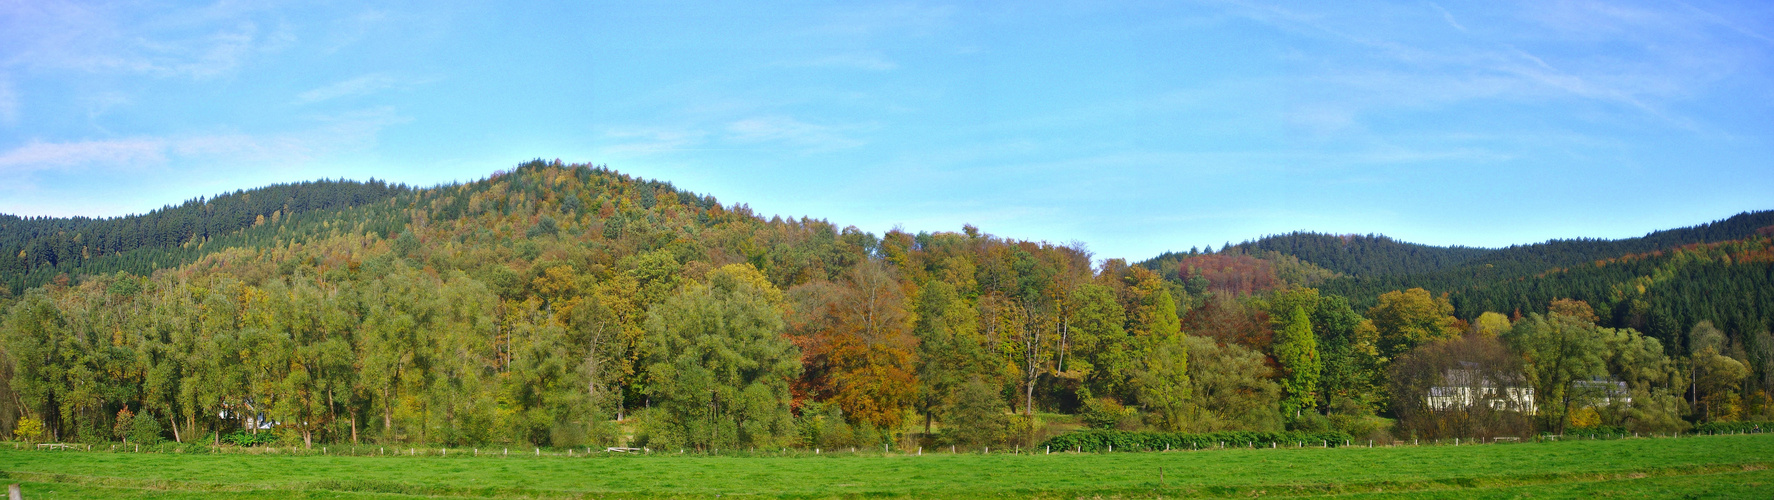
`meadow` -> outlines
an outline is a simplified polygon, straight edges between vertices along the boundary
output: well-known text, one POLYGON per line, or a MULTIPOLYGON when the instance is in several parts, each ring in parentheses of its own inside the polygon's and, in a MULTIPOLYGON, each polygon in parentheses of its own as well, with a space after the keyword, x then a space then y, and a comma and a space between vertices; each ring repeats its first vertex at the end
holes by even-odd
POLYGON ((21 483, 27 498, 337 498, 458 497, 543 498, 849 498, 872 497, 955 498, 1117 498, 1315 496, 1366 498, 1565 498, 1586 497, 1663 498, 1670 497, 1733 498, 1774 496, 1774 434, 1450 446, 1248 449, 1161 452, 1020 454, 848 452, 781 456, 717 456, 675 453, 566 455, 482 454, 363 456, 273 453, 147 453, 24 450, 0 446, 0 467, 6 483, 21 483))

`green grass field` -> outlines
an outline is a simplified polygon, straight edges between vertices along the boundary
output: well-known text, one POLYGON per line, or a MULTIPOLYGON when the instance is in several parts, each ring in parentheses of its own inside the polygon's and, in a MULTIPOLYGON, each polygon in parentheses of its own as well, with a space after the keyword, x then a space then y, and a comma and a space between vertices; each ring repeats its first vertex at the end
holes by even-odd
POLYGON ((22 483, 26 498, 386 498, 420 496, 539 498, 885 497, 946 498, 1111 498, 1309 496, 1347 496, 1353 498, 1772 498, 1774 492, 1774 435, 1751 435, 1432 447, 1247 450, 1053 455, 849 454, 783 457, 657 456, 484 457, 363 457, 226 454, 170 454, 0 450, 0 468, 7 483, 22 483))

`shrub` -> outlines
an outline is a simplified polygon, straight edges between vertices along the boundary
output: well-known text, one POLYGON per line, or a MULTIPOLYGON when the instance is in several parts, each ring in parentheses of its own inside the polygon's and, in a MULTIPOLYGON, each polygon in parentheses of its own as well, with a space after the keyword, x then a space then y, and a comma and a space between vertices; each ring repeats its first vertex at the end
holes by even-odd
POLYGON ((1098 429, 1120 429, 1127 430, 1131 427, 1138 425, 1138 412, 1125 407, 1112 400, 1103 398, 1085 400, 1085 411, 1080 415, 1081 419, 1088 427, 1098 429))
POLYGON ((161 440, 162 427, 152 413, 143 412, 131 419, 129 431, 129 438, 131 442, 147 445, 158 444, 161 440))
POLYGON ((41 422, 33 417, 21 417, 17 422, 13 433, 16 438, 28 442, 35 442, 44 432, 44 428, 41 422))
POLYGON ((233 432, 222 437, 222 441, 228 443, 243 447, 248 447, 275 443, 277 438, 273 433, 265 432, 253 433, 243 429, 233 432))
POLYGON ((1314 411, 1305 411, 1291 422, 1290 426, 1290 430, 1303 432, 1321 432, 1330 430, 1333 428, 1331 419, 1314 411))
POLYGON ((1229 431, 1206 433, 1187 433, 1141 432, 1091 429, 1078 431, 1054 437, 1040 445, 1062 450, 1107 451, 1111 446, 1116 450, 1137 451, 1149 451, 1171 449, 1203 449, 1224 446, 1228 447, 1267 446, 1274 444, 1281 446, 1312 445, 1342 446, 1346 440, 1353 441, 1352 437, 1346 433, 1334 431, 1312 432, 1297 432, 1229 431))
POLYGON ((117 413, 113 430, 113 436, 118 439, 127 442, 133 429, 134 414, 127 408, 123 408, 117 413))
POLYGON ((1631 435, 1625 428, 1618 426, 1603 426, 1598 425, 1594 426, 1579 428, 1568 428, 1563 435, 1570 437, 1599 438, 1608 437, 1618 437, 1631 435))
POLYGON ((1774 422, 1768 421, 1738 421, 1734 422, 1711 422, 1698 425, 1695 429, 1696 433, 1711 434, 1756 433, 1774 431, 1774 422))
POLYGON ((963 445, 987 445, 1000 443, 1005 439, 1010 422, 1005 412, 1006 407, 998 391, 990 385, 976 377, 962 386, 954 404, 949 407, 943 416, 943 422, 947 428, 945 434, 953 443, 963 445))

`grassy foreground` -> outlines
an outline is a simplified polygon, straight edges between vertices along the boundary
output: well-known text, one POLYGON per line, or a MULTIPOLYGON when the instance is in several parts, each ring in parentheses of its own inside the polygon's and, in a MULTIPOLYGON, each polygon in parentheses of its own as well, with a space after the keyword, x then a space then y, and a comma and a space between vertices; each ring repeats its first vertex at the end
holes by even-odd
POLYGON ((1356 498, 1567 498, 1600 496, 1632 498, 1767 498, 1774 495, 1774 435, 1750 435, 1433 447, 1243 450, 1149 453, 1014 455, 951 454, 778 457, 635 456, 559 457, 373 457, 17 451, 0 447, 0 481, 23 483, 26 498, 388 498, 418 496, 557 498, 659 497, 686 498, 725 496, 808 498, 897 496, 925 498, 1232 497, 1345 495, 1356 498))

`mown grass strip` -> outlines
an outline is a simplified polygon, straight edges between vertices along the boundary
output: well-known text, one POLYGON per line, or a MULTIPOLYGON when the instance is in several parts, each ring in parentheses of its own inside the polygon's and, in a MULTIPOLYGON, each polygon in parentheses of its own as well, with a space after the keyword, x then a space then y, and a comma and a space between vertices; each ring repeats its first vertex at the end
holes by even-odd
POLYGON ((214 455, 0 451, 0 468, 15 478, 35 482, 150 491, 209 493, 224 496, 269 492, 353 493, 451 497, 606 498, 749 496, 785 498, 928 497, 1146 497, 1158 495, 1228 496, 1310 496, 1392 491, 1475 491, 1514 487, 1715 474, 1774 466, 1774 437, 1760 435, 1444 447, 1248 450, 1148 453, 1021 455, 959 455, 753 458, 680 456, 571 458, 452 458, 214 455), (1157 473, 1161 467, 1167 474, 1162 488, 1157 473))

